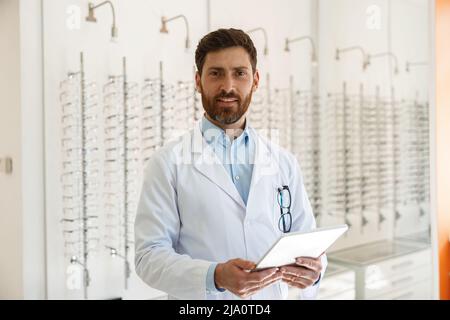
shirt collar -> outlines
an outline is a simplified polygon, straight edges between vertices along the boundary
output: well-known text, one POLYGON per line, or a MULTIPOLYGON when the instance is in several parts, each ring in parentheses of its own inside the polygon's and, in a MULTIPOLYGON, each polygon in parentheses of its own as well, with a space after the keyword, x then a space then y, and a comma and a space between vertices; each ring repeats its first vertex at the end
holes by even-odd
MULTIPOLYGON (((231 142, 229 137, 228 137, 223 129, 217 126, 210 121, 203 115, 201 123, 201 130, 202 134, 205 139, 209 144, 216 143, 220 142, 222 145, 227 146, 231 142)), ((239 144, 243 141, 247 146, 250 138, 249 132, 248 119, 245 120, 244 130, 241 135, 236 138, 234 142, 239 144)))

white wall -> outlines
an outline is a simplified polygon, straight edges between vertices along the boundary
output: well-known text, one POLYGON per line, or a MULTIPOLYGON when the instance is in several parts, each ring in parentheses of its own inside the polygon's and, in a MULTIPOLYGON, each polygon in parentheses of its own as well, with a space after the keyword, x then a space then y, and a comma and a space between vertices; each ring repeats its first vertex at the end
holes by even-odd
POLYGON ((211 21, 212 30, 222 27, 236 27, 245 31, 256 28, 261 27, 267 30, 268 47, 269 51, 267 56, 263 55, 264 41, 263 33, 259 31, 250 34, 258 51, 258 66, 261 77, 261 85, 265 87, 265 74, 270 73, 272 88, 289 88, 289 75, 294 75, 295 86, 304 90, 310 89, 310 80, 311 66, 310 59, 311 49, 308 42, 290 44, 290 52, 284 52, 286 38, 294 38, 302 36, 309 36, 311 32, 311 9, 309 0, 297 1, 285 0, 277 1, 265 0, 261 1, 255 0, 248 0, 244 2, 236 0, 227 1, 211 0, 211 21))
POLYGON ((21 174, 21 126, 20 97, 20 47, 19 28, 20 24, 19 13, 19 2, 12 0, 0 1, 0 51, 2 55, 0 62, 0 93, 1 100, 0 107, 0 157, 10 156, 13 160, 13 175, 0 174, 0 250, 2 254, 0 260, 0 299, 13 298, 19 299, 23 297, 23 283, 22 274, 23 270, 22 251, 22 218, 20 214, 22 210, 21 174))
POLYGON ((1 94, 0 121, 0 155, 13 157, 13 175, 0 175, 0 192, 1 196, 0 207, 0 239, 1 245, 0 298, 42 299, 46 297, 44 209, 43 133, 41 31, 41 22, 40 1, 29 0, 17 1, 0 1, 0 36, 0 50, 4 55, 1 62, 0 87, 1 94))
POLYGON ((21 116, 22 126, 21 139, 23 166, 22 182, 23 224, 23 257, 24 299, 42 299, 46 297, 46 272, 45 249, 45 193, 44 170, 44 126, 43 89, 42 84, 43 76, 42 53, 42 26, 41 1, 29 0, 21 0, 20 5, 20 31, 21 81, 21 116))
POLYGON ((382 94, 389 95, 389 86, 394 85, 399 96, 406 98, 413 98, 416 90, 420 92, 422 97, 426 98, 428 93, 427 67, 415 67, 409 74, 405 70, 405 62, 410 61, 425 61, 429 60, 428 1, 424 0, 339 0, 335 1, 325 0, 320 0, 320 62, 321 85, 324 93, 341 91, 343 80, 348 83, 350 91, 357 92, 359 83, 363 83, 366 88, 374 92, 375 85, 381 86, 382 94), (335 60, 335 48, 351 47, 356 45, 363 47, 368 54, 372 54, 389 51, 393 52, 399 59, 399 75, 394 75, 391 60, 387 58, 373 59, 367 70, 363 72, 361 67, 362 59, 360 52, 343 53, 339 61, 335 60), (368 29, 367 24, 371 16, 368 9, 373 6, 379 7, 380 13, 380 29, 368 29))
POLYGON ((393 79, 393 85, 398 88, 399 97, 414 98, 417 91, 419 99, 424 100, 428 99, 430 89, 428 80, 431 68, 430 53, 431 49, 429 45, 430 35, 428 10, 429 12, 429 1, 423 0, 413 0, 407 1, 397 0, 393 0, 390 7, 392 19, 391 25, 392 34, 390 43, 392 51, 399 55, 400 62, 400 74, 393 79), (410 72, 406 72, 405 67, 407 61, 412 62, 426 62, 429 64, 424 66, 411 67, 410 72))

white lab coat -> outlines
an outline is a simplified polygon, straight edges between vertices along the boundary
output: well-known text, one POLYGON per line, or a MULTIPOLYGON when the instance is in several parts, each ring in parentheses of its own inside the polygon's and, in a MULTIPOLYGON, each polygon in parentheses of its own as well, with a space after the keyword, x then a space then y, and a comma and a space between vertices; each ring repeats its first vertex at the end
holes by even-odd
MULTIPOLYGON (((281 234, 278 225, 280 212, 277 200, 277 188, 288 184, 292 195, 291 209, 293 220, 292 231, 304 231, 314 229, 316 226, 310 203, 306 194, 298 162, 292 154, 263 138, 250 128, 251 137, 256 140, 255 160, 247 207, 245 204, 224 167, 202 136, 199 121, 189 133, 159 149, 151 158, 145 171, 144 181, 135 222, 135 261, 136 271, 140 278, 150 286, 168 293, 170 298, 185 299, 240 299, 230 292, 212 293, 206 291, 206 277, 209 266, 214 262, 224 262, 234 258, 241 258, 257 262, 281 234)), ((251 299, 287 299, 288 287, 284 282, 278 282, 254 294, 251 299)), ((302 290, 301 298, 315 298, 318 289, 318 285, 302 290)), ((323 256, 322 261, 325 269, 327 257, 323 256)))

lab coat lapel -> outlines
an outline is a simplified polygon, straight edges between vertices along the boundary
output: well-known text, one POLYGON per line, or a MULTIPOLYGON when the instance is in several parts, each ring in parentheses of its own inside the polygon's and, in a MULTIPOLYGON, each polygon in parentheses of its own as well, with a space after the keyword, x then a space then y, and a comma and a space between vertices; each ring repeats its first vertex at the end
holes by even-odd
POLYGON ((268 148, 268 141, 264 138, 259 135, 254 129, 250 128, 252 137, 255 141, 255 155, 254 164, 251 183, 250 188, 249 197, 255 193, 262 178, 271 176, 272 177, 279 172, 278 164, 279 162, 279 154, 276 152, 274 152, 268 148))
POLYGON ((200 128, 200 122, 197 122, 192 132, 192 158, 194 167, 201 173, 218 186, 240 205, 245 209, 245 205, 238 191, 232 181, 231 178, 214 152, 203 138, 200 128))

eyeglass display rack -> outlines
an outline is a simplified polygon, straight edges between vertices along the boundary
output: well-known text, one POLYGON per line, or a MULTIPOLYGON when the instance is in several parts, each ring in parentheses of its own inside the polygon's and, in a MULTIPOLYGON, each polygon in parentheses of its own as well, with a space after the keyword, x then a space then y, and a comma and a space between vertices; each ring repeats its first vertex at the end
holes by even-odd
MULTIPOLYGON (((401 142, 401 150, 405 157, 400 158, 403 170, 402 175, 410 178, 401 180, 399 185, 401 193, 399 200, 403 203, 415 203, 420 206, 420 204, 429 202, 429 184, 422 181, 429 181, 429 128, 428 103, 420 102, 417 93, 414 99, 401 101, 400 106, 403 116, 400 120, 400 124, 403 129, 400 133, 401 142)), ((418 211, 420 217, 425 215, 424 207, 420 207, 418 211)))
MULTIPOLYGON (((361 84, 361 96, 360 101, 364 101, 360 108, 364 111, 361 121, 364 125, 360 133, 362 137, 367 137, 367 133, 369 132, 369 138, 364 139, 362 144, 363 148, 363 164, 370 163, 372 167, 363 167, 363 183, 375 190, 374 195, 376 198, 373 208, 377 213, 377 227, 379 231, 387 219, 386 215, 393 211, 394 203, 393 194, 395 190, 394 185, 395 175, 394 171, 395 147, 392 137, 393 124, 389 120, 391 117, 391 113, 386 102, 390 99, 380 96, 380 87, 376 85, 375 92, 375 96, 366 98, 363 93, 361 84), (375 173, 375 178, 371 180, 370 176, 370 172, 375 173), (370 148, 372 152, 364 152, 370 148)), ((368 191, 363 189, 363 193, 368 191)))
POLYGON ((60 99, 62 110, 62 157, 63 161, 62 174, 62 217, 61 222, 63 227, 64 241, 64 255, 70 258, 70 264, 82 266, 83 271, 83 289, 84 299, 88 298, 88 288, 91 282, 88 265, 90 253, 97 250, 99 239, 98 235, 97 194, 98 187, 95 179, 98 171, 97 109, 98 101, 95 82, 87 82, 84 69, 84 53, 80 52, 80 68, 78 72, 71 72, 66 79, 60 83, 60 99))
POLYGON ((144 79, 142 90, 142 127, 141 131, 143 164, 145 164, 156 150, 159 147, 163 144, 162 123, 162 93, 163 89, 162 78, 162 61, 160 64, 160 74, 159 78, 149 79, 151 78, 144 79))
POLYGON ((388 96, 382 96, 380 87, 376 86, 373 94, 368 94, 360 84, 357 96, 348 93, 347 84, 343 83, 342 93, 329 94, 325 114, 328 150, 326 184, 326 211, 329 216, 335 216, 351 226, 354 217, 359 216, 360 229, 363 234, 369 225, 376 225, 379 231, 389 221, 394 221, 394 228, 404 214, 411 216, 411 209, 404 206, 415 207, 420 217, 425 216, 429 196, 428 127, 428 104, 419 102, 417 97, 413 100, 396 100, 394 87, 390 89, 388 96))
POLYGON ((252 102, 252 111, 250 115, 251 122, 254 127, 263 129, 263 133, 267 132, 269 138, 274 139, 276 143, 289 150, 295 155, 301 166, 302 175, 307 193, 316 219, 320 216, 322 209, 322 205, 320 169, 321 165, 320 158, 320 106, 319 97, 311 91, 303 90, 295 90, 293 76, 289 77, 289 87, 285 88, 270 88, 270 75, 267 73, 266 88, 259 88, 263 92, 255 95, 255 103, 252 102))
MULTIPOLYGON (((416 97, 414 110, 418 111, 417 123, 418 131, 418 144, 417 149, 418 153, 419 173, 417 176, 417 183, 419 186, 417 196, 418 203, 430 203, 430 188, 429 183, 423 183, 423 181, 430 181, 430 172, 429 168, 430 162, 429 153, 430 155, 429 118, 429 106, 428 102, 420 102, 416 97)), ((425 214, 425 208, 421 207, 419 214, 422 218, 425 214)))
POLYGON ((248 114, 248 118, 251 125, 256 131, 263 135, 268 135, 269 125, 269 103, 270 93, 269 95, 270 87, 270 82, 268 82, 270 78, 269 73, 266 78, 266 82, 266 83, 259 87, 257 91, 253 93, 252 98, 251 106, 251 110, 248 114))
MULTIPOLYGON (((351 228, 352 224, 349 217, 361 204, 358 202, 350 205, 349 194, 349 188, 355 189, 360 188, 360 178, 349 175, 349 166, 353 166, 353 163, 348 164, 350 156, 349 144, 352 147, 358 146, 358 141, 347 141, 353 139, 355 135, 349 135, 348 125, 356 124, 359 122, 352 120, 355 116, 349 112, 353 111, 349 106, 350 99, 355 100, 355 97, 350 97, 347 93, 347 86, 344 82, 342 93, 333 94, 329 93, 327 99, 327 111, 325 121, 327 136, 327 140, 330 141, 328 167, 328 178, 326 184, 327 194, 325 211, 327 215, 337 217, 341 219, 351 228)), ((354 192, 353 195, 359 196, 358 192, 354 192)), ((354 202, 360 200, 357 198, 354 202)), ((353 172, 357 172, 354 168, 353 172)))
POLYGON ((124 273, 125 289, 128 289, 128 281, 131 273, 130 264, 130 253, 134 243, 132 229, 138 200, 139 180, 141 165, 141 137, 140 133, 141 109, 140 93, 138 84, 127 80, 127 59, 122 57, 122 75, 116 76, 110 76, 103 89, 104 97, 104 123, 105 127, 104 136, 105 163, 104 167, 105 183, 104 188, 105 202, 104 211, 106 218, 105 231, 106 248, 110 251, 111 256, 122 258, 124 262, 124 273))
MULTIPOLYGON (((402 209, 414 206, 417 213, 416 221, 420 221, 425 218, 429 202, 429 128, 428 103, 419 100, 417 92, 415 99, 408 99, 394 100, 393 111, 394 112, 393 121, 395 125, 394 133, 395 155, 395 170, 396 176, 394 193, 395 213, 395 222, 394 226, 396 230, 404 235, 405 231, 409 232, 409 230, 398 230, 402 225, 400 222, 404 215, 402 209)), ((427 231, 423 227, 421 231, 427 231)))
POLYGON ((269 129, 271 130, 271 134, 276 133, 278 138, 275 142, 288 150, 292 150, 292 139, 291 132, 292 134, 291 121, 291 109, 292 105, 291 94, 291 88, 275 88, 271 94, 271 98, 269 112, 269 129))
POLYGON ((346 224, 353 226, 350 217, 360 215, 360 229, 362 233, 370 222, 370 218, 376 212, 378 231, 386 220, 386 214, 393 205, 394 201, 393 195, 395 191, 394 183, 395 179, 395 146, 393 136, 392 110, 390 110, 385 98, 381 97, 379 87, 375 87, 375 96, 367 95, 362 84, 357 95, 347 94, 347 83, 343 83, 343 93, 328 94, 328 106, 326 117, 330 156, 328 160, 327 203, 327 215, 341 217, 346 224), (367 213, 372 211, 372 215, 367 213))
POLYGON ((195 86, 193 82, 189 81, 178 81, 174 84, 163 83, 163 97, 162 101, 163 119, 162 125, 163 135, 163 141, 166 142, 176 138, 188 131, 193 127, 196 117, 196 112, 195 108, 197 104, 195 92, 195 86))
POLYGON ((80 72, 70 72, 60 85, 60 101, 62 108, 62 132, 63 170, 61 178, 63 211, 62 225, 65 242, 65 256, 70 258, 70 264, 83 266, 84 278, 84 298, 88 298, 88 290, 91 280, 88 264, 88 253, 98 253, 99 244, 103 242, 111 257, 123 259, 125 289, 127 289, 131 272, 130 258, 134 242, 132 228, 137 207, 140 183, 147 161, 160 146, 190 129, 195 121, 201 117, 201 112, 195 86, 192 81, 178 81, 173 84, 163 80, 163 62, 159 66, 159 78, 145 78, 141 90, 138 83, 129 81, 127 75, 127 59, 123 56, 121 74, 108 77, 102 88, 103 100, 103 117, 99 118, 97 85, 93 82, 87 82, 85 78, 83 53, 80 53, 80 72), (100 215, 106 224, 100 228, 99 222, 100 215), (99 230, 105 231, 101 236, 99 230))
MULTIPOLYGON (((292 137, 291 144, 292 151, 300 163, 305 186, 315 217, 319 218, 322 211, 320 169, 321 165, 320 150, 320 108, 319 99, 317 95, 310 91, 295 90, 291 89, 291 113, 290 117, 291 137, 292 137)), ((293 88, 293 82, 291 77, 291 88, 293 88)))
POLYGON ((199 103, 195 85, 192 81, 178 81, 174 84, 164 80, 163 75, 163 62, 159 63, 159 77, 154 79, 148 78, 144 79, 144 84, 142 90, 142 104, 143 108, 142 119, 142 132, 143 162, 144 166, 153 152, 165 143, 176 138, 187 131, 192 128, 193 124, 201 117, 201 112, 199 108, 199 103))

